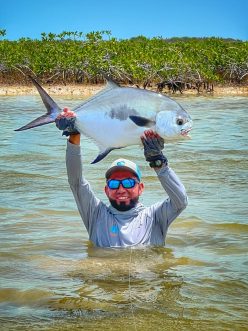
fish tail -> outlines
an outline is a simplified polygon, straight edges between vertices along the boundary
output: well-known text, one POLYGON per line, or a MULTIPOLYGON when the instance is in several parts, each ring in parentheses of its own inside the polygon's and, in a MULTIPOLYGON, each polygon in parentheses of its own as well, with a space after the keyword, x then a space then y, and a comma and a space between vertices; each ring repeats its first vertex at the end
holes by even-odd
POLYGON ((61 111, 61 109, 56 103, 48 94, 36 80, 30 76, 29 77, 37 89, 45 106, 47 110, 47 113, 39 117, 25 125, 15 130, 16 131, 21 131, 29 129, 47 124, 52 123, 53 123, 58 115, 61 111))

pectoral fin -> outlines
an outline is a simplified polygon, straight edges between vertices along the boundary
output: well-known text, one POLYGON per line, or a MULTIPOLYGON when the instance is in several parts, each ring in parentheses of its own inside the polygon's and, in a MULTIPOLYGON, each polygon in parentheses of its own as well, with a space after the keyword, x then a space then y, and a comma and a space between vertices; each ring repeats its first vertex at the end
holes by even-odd
POLYGON ((117 149, 124 148, 122 147, 112 147, 108 148, 105 150, 99 153, 97 157, 90 163, 93 164, 94 164, 100 161, 108 155, 112 150, 117 149))
POLYGON ((151 127, 155 125, 156 123, 156 122, 151 120, 144 117, 133 115, 129 116, 129 117, 137 126, 144 127, 151 127))

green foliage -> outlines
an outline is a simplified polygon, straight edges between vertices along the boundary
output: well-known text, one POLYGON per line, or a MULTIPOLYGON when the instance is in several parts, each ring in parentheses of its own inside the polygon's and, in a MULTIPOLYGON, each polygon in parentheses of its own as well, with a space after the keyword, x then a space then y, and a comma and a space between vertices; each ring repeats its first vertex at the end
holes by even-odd
MULTIPOLYGON (((18 68, 25 72, 32 72, 45 82, 56 83, 97 83, 103 80, 101 72, 108 73, 115 79, 123 83, 141 84, 145 87, 149 85, 163 82, 166 84, 178 82, 198 86, 202 84, 219 82, 226 83, 243 83, 248 77, 248 42, 239 41, 230 39, 210 38, 181 38, 165 39, 158 37, 149 39, 143 36, 139 36, 126 40, 118 40, 111 36, 111 31, 95 31, 85 34, 81 32, 70 32, 64 31, 60 34, 48 33, 41 33, 41 40, 33 40, 29 38, 22 38, 17 41, 0 40, 0 71, 13 76, 18 68)), ((0 36, 4 36, 7 32, 0 29, 0 36)))

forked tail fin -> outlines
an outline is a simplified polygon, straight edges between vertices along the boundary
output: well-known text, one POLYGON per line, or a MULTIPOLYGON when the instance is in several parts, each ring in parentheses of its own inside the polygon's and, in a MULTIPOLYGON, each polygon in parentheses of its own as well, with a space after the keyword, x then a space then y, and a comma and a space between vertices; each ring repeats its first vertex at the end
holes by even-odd
POLYGON ((45 106, 47 110, 47 113, 30 122, 24 126, 15 130, 16 131, 21 131, 29 129, 36 127, 54 122, 57 116, 61 111, 61 109, 56 103, 47 93, 42 87, 35 79, 30 76, 29 77, 37 89, 45 106))

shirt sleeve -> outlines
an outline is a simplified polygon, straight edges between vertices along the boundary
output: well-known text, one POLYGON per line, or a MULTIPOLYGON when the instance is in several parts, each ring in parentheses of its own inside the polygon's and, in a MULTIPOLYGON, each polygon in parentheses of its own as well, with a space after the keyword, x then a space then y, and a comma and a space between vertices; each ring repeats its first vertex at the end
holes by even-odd
POLYGON ((90 235, 90 231, 91 232, 96 213, 102 203, 94 194, 87 180, 83 176, 83 171, 81 157, 81 149, 79 145, 71 144, 68 140, 67 144, 66 155, 66 163, 68 179, 69 184, 73 194, 80 214, 87 230, 90 235))
POLYGON ((168 195, 169 197, 162 202, 154 205, 155 222, 159 222, 162 228, 164 235, 166 232, 168 227, 186 207, 188 203, 188 200, 185 188, 179 178, 172 169, 167 166, 163 166, 160 170, 156 170, 158 178, 162 186, 168 195))

